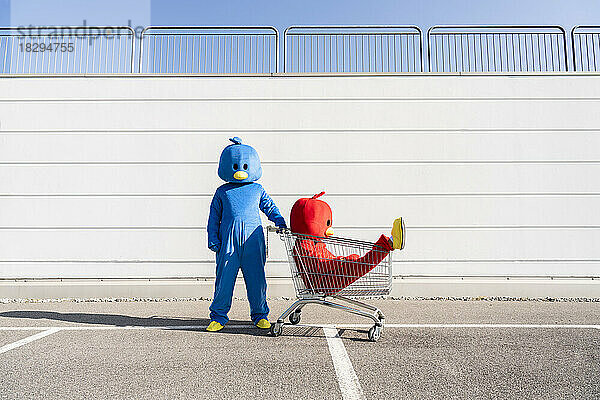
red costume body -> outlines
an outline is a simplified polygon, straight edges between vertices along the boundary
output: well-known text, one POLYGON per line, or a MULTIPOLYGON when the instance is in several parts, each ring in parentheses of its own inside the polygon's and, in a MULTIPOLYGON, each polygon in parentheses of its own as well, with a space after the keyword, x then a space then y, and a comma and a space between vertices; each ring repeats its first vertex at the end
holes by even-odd
POLYGON ((291 229, 293 233, 313 236, 305 237, 299 236, 293 251, 295 260, 299 273, 307 288, 312 289, 319 293, 334 294, 345 288, 373 269, 386 257, 393 248, 389 240, 385 235, 381 235, 371 250, 362 257, 356 254, 351 254, 347 256, 337 256, 331 253, 321 239, 325 236, 332 223, 332 211, 327 203, 317 199, 325 193, 323 192, 309 199, 303 198, 296 201, 291 211, 291 229))

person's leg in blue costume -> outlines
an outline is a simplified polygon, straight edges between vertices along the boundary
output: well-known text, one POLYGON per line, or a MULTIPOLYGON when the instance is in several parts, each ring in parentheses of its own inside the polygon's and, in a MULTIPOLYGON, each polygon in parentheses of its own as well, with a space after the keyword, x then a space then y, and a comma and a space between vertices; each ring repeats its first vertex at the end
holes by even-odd
POLYGON ((215 290, 213 300, 210 308, 210 319, 224 325, 229 321, 227 315, 231 307, 234 288, 240 265, 240 261, 238 252, 227 252, 227 249, 222 249, 217 258, 217 262, 215 286, 215 290))
POLYGON ((268 319, 269 310, 266 299, 266 290, 267 286, 265 272, 266 253, 264 236, 262 227, 258 226, 244 244, 244 250, 241 259, 241 267, 246 287, 248 299, 250 304, 251 318, 252 322, 256 324, 262 319, 268 319))

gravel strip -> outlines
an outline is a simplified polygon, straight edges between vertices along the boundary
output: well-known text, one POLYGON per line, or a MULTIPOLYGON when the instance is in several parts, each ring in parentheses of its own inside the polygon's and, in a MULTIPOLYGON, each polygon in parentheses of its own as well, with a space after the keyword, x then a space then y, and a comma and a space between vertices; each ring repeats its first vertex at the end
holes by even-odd
MULTIPOLYGON (((562 298, 542 297, 538 298, 518 297, 370 297, 365 299, 394 300, 427 301, 461 301, 465 302, 478 301, 500 301, 523 302, 572 302, 593 303, 600 302, 600 298, 562 298)), ((210 301, 213 299, 204 297, 168 298, 139 298, 133 297, 131 298, 74 298, 40 299, 26 299, 0 298, 0 304, 23 303, 61 303, 65 302, 82 303, 103 303, 126 302, 175 302, 198 301, 210 301)), ((292 298, 286 297, 273 297, 268 300, 293 300, 292 298)), ((247 300, 244 298, 234 298, 234 300, 247 300)))

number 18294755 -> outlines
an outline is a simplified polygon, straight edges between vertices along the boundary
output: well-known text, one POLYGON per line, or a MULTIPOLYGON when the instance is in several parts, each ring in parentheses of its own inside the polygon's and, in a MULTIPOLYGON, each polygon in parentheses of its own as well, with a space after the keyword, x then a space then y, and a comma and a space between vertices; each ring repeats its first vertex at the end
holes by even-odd
POLYGON ((50 43, 20 43, 19 46, 21 52, 32 52, 36 53, 41 52, 73 52, 75 49, 74 43, 70 42, 52 42, 50 43))

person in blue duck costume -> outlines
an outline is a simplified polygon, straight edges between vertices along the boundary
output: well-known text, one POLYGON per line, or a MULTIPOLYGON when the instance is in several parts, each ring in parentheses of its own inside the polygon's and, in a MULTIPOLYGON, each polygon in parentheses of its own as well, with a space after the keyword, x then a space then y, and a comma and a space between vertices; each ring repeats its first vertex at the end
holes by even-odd
POLYGON ((264 329, 270 328, 268 317, 269 310, 266 299, 266 290, 265 265, 266 257, 265 240, 259 210, 278 227, 286 228, 285 220, 271 198, 260 184, 255 182, 262 176, 262 169, 258 153, 253 147, 243 144, 239 137, 230 138, 231 144, 222 151, 219 162, 218 175, 225 183, 217 189, 211 203, 207 229, 209 249, 216 252, 216 274, 214 298, 210 307, 210 323, 207 330, 213 332, 221 330, 229 320, 227 315, 231 307, 233 292, 236 278, 241 267, 246 286, 252 321, 257 327, 264 329))

